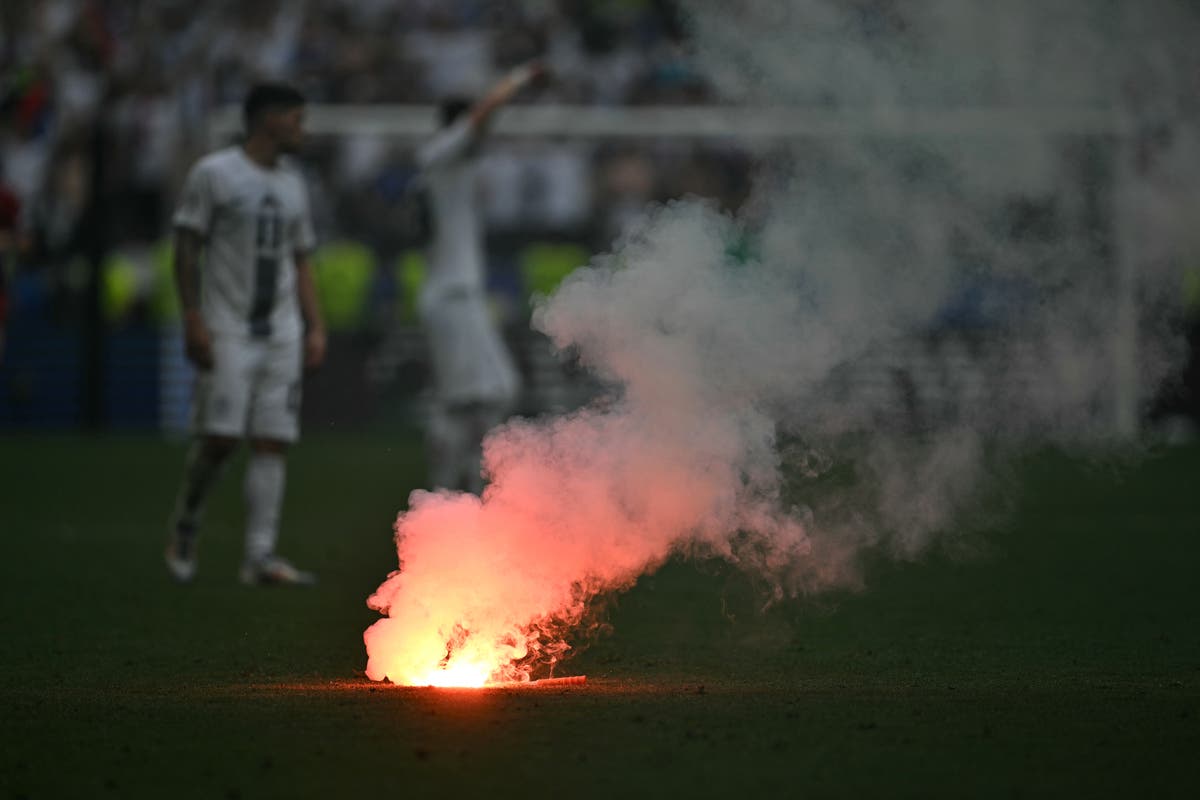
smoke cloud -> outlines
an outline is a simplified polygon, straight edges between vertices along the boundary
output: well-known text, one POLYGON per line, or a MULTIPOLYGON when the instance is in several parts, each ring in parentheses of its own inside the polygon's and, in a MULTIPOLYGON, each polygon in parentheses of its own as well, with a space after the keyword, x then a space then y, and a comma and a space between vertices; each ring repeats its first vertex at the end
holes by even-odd
POLYGON ((536 311, 533 324, 612 387, 599 401, 571 415, 509 422, 486 440, 484 495, 416 491, 395 525, 400 566, 367 602, 386 615, 366 632, 369 677, 409 683, 521 680, 535 664, 554 663, 566 649, 562 633, 582 621, 597 594, 625 588, 675 554, 724 557, 761 577, 775 600, 858 581, 857 562, 867 547, 913 558, 950 529, 988 483, 988 448, 1046 440, 1072 445, 1109 439, 1181 356, 1181 340, 1157 310, 1177 306, 1182 264, 1200 254, 1194 224, 1200 166, 1194 122, 1197 14, 1167 0, 1124 11, 1120 3, 857 2, 758 0, 737 5, 738 25, 728 25, 731 3, 688 3, 695 56, 729 100, 815 109, 849 122, 840 136, 798 136, 766 152, 755 197, 734 216, 694 199, 655 208, 608 254, 575 271, 536 311), (852 464, 857 480, 815 485, 844 464, 852 464))

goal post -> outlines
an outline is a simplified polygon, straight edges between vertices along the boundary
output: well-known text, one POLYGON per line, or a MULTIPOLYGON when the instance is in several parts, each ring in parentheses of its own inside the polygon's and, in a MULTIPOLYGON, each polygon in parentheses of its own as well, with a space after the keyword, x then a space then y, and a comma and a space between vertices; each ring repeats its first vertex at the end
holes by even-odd
MULTIPOLYGON (((509 106, 498 112, 493 130, 496 135, 519 137, 558 136, 611 139, 670 137, 697 139, 735 139, 749 144, 801 137, 909 136, 954 137, 987 134, 1128 136, 1135 130, 1134 120, 1125 115, 1100 108, 963 108, 938 110, 902 108, 836 111, 788 107, 755 107, 724 105, 638 106, 611 107, 551 104, 509 106)), ((378 135, 398 139, 418 140, 434 132, 438 111, 433 105, 337 105, 313 104, 306 107, 306 129, 314 135, 378 135)), ((209 125, 209 142, 216 144, 241 130, 240 108, 228 105, 213 113, 209 125)))

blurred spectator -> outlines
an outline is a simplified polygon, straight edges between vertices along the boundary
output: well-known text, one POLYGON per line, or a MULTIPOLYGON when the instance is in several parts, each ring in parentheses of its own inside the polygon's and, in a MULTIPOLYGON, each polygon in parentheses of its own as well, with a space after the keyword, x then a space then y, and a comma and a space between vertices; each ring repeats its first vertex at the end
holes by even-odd
POLYGON ((647 148, 634 144, 610 149, 600 155, 598 174, 600 178, 598 190, 601 205, 606 211, 600 222, 598 249, 607 249, 612 243, 628 232, 647 204, 658 197, 658 188, 655 168, 647 148))
POLYGON ((492 74, 492 58, 491 39, 486 29, 467 26, 455 18, 451 11, 447 9, 431 15, 431 26, 413 30, 403 37, 404 47, 423 68, 423 87, 428 96, 438 98, 456 95, 469 95, 477 93, 484 88, 492 74))
POLYGON ((87 150, 87 142, 80 133, 58 142, 48 160, 49 166, 42 189, 36 195, 28 219, 33 243, 32 258, 34 263, 45 266, 61 265, 82 249, 82 226, 88 200, 90 163, 87 150))
POLYGON ((42 186, 51 142, 51 88, 43 69, 35 66, 13 70, 11 84, 7 86, 4 101, 4 114, 6 123, 0 143, 0 172, 24 209, 30 209, 42 186))
MULTIPOLYGON (((571 104, 684 103, 710 102, 708 85, 681 50, 682 30, 675 4, 666 0, 625 0, 621 3, 443 0, 254 0, 103 2, 96 0, 35 0, 5 5, 0 43, 0 171, 22 210, 15 225, 35 242, 28 263, 50 269, 78 249, 77 236, 92 173, 92 130, 106 131, 103 195, 111 199, 108 238, 126 252, 147 252, 166 238, 167 198, 176 195, 185 167, 210 146, 208 127, 213 110, 239 101, 250 83, 268 78, 292 81, 317 104, 436 104, 452 94, 476 94, 500 72, 535 57, 548 64, 557 77, 538 101, 571 104)), ((683 192, 723 194, 721 205, 736 206, 742 160, 683 141, 658 142, 656 158, 580 141, 528 142, 498 139, 479 169, 485 220, 496 236, 568 239, 602 248, 646 202, 683 192), (667 180, 667 171, 683 167, 680 178, 667 180)), ((313 140, 306 153, 306 175, 315 190, 313 212, 325 240, 356 240, 374 253, 383 293, 392 293, 393 266, 411 244, 398 237, 393 215, 413 170, 413 143, 366 133, 313 140)))
POLYGON ((129 92, 115 102, 113 112, 117 154, 115 159, 120 168, 116 177, 116 210, 122 217, 115 222, 128 237, 141 241, 154 241, 163 231, 165 204, 182 138, 181 121, 177 103, 161 75, 147 68, 140 72, 129 92))

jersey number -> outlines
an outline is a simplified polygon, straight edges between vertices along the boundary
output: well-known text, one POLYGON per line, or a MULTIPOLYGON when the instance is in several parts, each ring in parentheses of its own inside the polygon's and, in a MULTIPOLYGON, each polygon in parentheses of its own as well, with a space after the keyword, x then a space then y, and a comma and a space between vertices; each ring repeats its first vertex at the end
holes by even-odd
POLYGON ((267 196, 261 201, 256 219, 255 274, 250 316, 251 335, 257 337, 268 337, 271 332, 271 313, 275 300, 279 268, 280 248, 282 237, 282 218, 278 202, 273 196, 267 196))

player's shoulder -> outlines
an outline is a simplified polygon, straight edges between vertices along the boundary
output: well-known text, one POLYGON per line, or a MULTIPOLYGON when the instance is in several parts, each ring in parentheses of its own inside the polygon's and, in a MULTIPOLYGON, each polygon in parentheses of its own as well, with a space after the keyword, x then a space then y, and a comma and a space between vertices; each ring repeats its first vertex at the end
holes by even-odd
POLYGON ((207 168, 221 167, 236 164, 239 160, 239 147, 235 145, 231 145, 210 152, 202 157, 196 162, 198 166, 203 166, 207 168))
POLYGON ((430 171, 457 163, 467 154, 467 148, 477 131, 469 116, 464 115, 453 123, 436 131, 417 148, 416 161, 421 170, 430 171))
POLYGON ((230 146, 213 151, 199 158, 192 167, 192 171, 197 174, 223 174, 237 168, 238 160, 237 146, 230 146))
POLYGON ((283 155, 279 159, 277 168, 281 174, 286 176, 291 179, 302 181, 304 180, 304 173, 302 164, 293 156, 283 155))
POLYGON ((306 180, 304 174, 303 168, 299 161, 289 156, 283 156, 280 159, 276 168, 280 176, 293 185, 294 188, 302 192, 306 191, 306 180))

